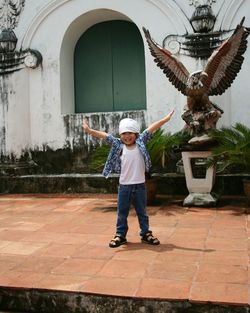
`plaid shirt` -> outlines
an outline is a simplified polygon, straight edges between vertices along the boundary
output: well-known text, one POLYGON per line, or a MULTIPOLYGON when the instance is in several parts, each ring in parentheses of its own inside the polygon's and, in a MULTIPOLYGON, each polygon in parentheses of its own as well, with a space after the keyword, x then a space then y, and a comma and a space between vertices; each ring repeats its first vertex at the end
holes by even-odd
MULTIPOLYGON (((111 145, 111 149, 108 156, 104 169, 102 173, 105 178, 108 178, 109 174, 113 173, 111 172, 120 173, 121 171, 121 160, 120 158, 124 144, 122 142, 120 138, 116 138, 114 137, 110 134, 109 133, 106 139, 107 143, 111 145)), ((145 168, 146 172, 149 172, 151 166, 151 162, 149 154, 146 147, 147 142, 149 142, 152 137, 150 133, 146 129, 140 134, 136 140, 136 144, 137 144, 143 156, 145 164, 145 168)))

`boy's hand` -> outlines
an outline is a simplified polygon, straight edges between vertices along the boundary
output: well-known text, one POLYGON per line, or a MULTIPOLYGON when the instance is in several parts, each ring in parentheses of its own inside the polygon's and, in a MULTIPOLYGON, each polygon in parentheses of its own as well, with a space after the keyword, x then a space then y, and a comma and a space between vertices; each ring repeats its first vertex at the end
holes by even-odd
POLYGON ((90 128, 87 120, 84 120, 83 124, 82 125, 83 128, 85 132, 89 134, 94 137, 101 139, 104 139, 109 135, 105 132, 101 131, 90 128))
POLYGON ((88 124, 88 121, 86 120, 85 119, 82 125, 83 128, 85 132, 89 133, 90 132, 90 128, 88 124))
POLYGON ((174 113, 174 111, 173 109, 170 113, 160 120, 157 121, 150 125, 147 129, 149 133, 152 133, 159 128, 169 121, 174 113))
POLYGON ((172 110, 165 118, 167 123, 168 120, 169 121, 174 113, 174 110, 172 110))

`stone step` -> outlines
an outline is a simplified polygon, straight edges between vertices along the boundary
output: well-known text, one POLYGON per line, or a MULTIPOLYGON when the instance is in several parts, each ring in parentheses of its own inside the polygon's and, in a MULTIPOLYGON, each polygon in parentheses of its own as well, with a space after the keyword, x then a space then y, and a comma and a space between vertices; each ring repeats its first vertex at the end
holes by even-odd
POLYGON ((3 304, 7 311, 1 311, 7 313, 55 313, 94 313, 98 312, 105 313, 127 313, 144 312, 185 313, 215 312, 218 313, 249 313, 248 305, 236 305, 223 304, 223 305, 212 303, 198 303, 186 301, 182 299, 168 300, 148 298, 132 297, 102 295, 79 292, 73 292, 37 289, 13 288, 1 287, 0 290, 0 298, 1 296, 0 309, 3 304))
MULTIPOLYGON (((115 174, 106 179, 100 174, 57 174, 53 175, 31 175, 9 176, 0 176, 0 193, 79 193, 117 193, 117 191, 119 176, 115 174)), ((170 173, 159 173, 151 175, 157 182, 157 194, 178 195, 188 195, 185 178, 184 174, 170 173)), ((243 195, 243 189, 242 178, 250 176, 249 174, 242 175, 236 174, 228 174, 226 175, 216 175, 214 190, 217 193, 223 195, 243 195)))

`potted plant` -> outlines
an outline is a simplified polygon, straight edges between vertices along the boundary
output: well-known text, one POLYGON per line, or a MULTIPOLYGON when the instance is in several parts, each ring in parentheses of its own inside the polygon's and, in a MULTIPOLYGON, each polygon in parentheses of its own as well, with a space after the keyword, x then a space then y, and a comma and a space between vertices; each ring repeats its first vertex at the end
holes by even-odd
MULTIPOLYGON (((178 148, 186 142, 188 134, 184 132, 177 132, 173 134, 169 132, 165 133, 163 129, 159 129, 154 133, 152 138, 147 145, 147 148, 150 155, 152 166, 151 173, 161 173, 166 170, 166 168, 170 169, 172 167, 176 165, 177 158, 176 153, 176 149, 178 148)), ((146 178, 148 203, 154 203, 156 197, 157 191, 157 181, 154 176, 148 175, 147 180, 146 178)))
POLYGON ((89 164, 89 168, 91 172, 98 172, 102 171, 103 168, 107 159, 109 151, 110 151, 110 146, 106 144, 103 144, 94 149, 94 150, 90 155, 89 164))
POLYGON ((227 127, 223 127, 220 129, 215 129, 211 131, 210 135, 217 143, 213 149, 211 157, 208 162, 208 166, 216 165, 217 169, 217 172, 225 172, 225 171, 242 173, 247 174, 245 179, 243 179, 243 185, 245 193, 248 199, 250 199, 250 145, 250 128, 245 125, 241 123, 236 123, 235 126, 227 127))

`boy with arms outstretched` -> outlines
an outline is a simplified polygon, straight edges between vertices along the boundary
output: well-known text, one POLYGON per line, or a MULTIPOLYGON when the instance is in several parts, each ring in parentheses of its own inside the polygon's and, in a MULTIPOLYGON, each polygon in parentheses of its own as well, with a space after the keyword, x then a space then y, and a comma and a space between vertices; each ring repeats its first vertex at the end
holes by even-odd
POLYGON ((111 172, 115 172, 120 173, 118 195, 116 233, 114 237, 109 243, 109 247, 113 248, 118 247, 123 244, 127 243, 126 237, 128 230, 128 225, 127 220, 131 203, 134 205, 140 226, 140 234, 142 242, 154 245, 159 245, 160 241, 153 235, 149 227, 149 221, 146 209, 146 197, 145 172, 149 172, 151 165, 149 154, 146 147, 146 143, 150 141, 152 133, 170 120, 174 112, 174 110, 163 118, 153 123, 141 133, 137 121, 130 118, 125 118, 120 121, 119 128, 119 132, 120 138, 116 138, 105 132, 90 128, 86 120, 83 124, 83 130, 92 136, 101 139, 105 139, 107 143, 111 145, 111 149, 109 154, 102 174, 107 178, 111 172))

